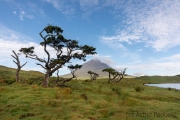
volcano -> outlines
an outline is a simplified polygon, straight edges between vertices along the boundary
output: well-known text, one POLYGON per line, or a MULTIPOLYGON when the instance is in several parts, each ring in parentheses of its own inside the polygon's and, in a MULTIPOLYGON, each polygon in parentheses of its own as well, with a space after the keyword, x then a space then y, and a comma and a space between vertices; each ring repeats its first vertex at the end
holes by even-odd
MULTIPOLYGON (((101 71, 106 68, 110 68, 108 65, 102 62, 98 59, 93 59, 83 64, 82 65, 81 69, 78 69, 75 73, 78 77, 79 78, 89 78, 89 74, 86 72, 90 71, 94 72, 98 74, 99 74, 99 78, 108 78, 108 73, 104 72, 101 71)), ((61 77, 70 77, 72 76, 70 72, 69 74, 64 75, 61 77)))

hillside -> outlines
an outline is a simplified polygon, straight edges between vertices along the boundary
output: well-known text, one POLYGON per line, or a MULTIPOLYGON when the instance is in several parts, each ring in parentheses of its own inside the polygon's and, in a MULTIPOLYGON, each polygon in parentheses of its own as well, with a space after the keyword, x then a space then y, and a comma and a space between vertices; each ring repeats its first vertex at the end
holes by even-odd
MULTIPOLYGON (((6 83, 11 84, 14 80, 15 82, 15 76, 16 70, 15 68, 11 68, 4 66, 0 65, 0 83, 6 83)), ((30 70, 32 71, 27 71, 21 70, 20 73, 20 78, 23 82, 27 82, 29 81, 30 83, 31 79, 42 77, 44 76, 44 74, 38 71, 34 71, 30 70)))

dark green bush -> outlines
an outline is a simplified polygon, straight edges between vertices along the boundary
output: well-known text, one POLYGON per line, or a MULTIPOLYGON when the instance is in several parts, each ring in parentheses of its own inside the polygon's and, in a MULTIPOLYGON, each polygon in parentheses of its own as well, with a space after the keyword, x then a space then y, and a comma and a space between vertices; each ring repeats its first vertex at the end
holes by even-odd
POLYGON ((16 80, 14 77, 9 77, 11 78, 6 78, 5 81, 5 83, 9 85, 13 84, 16 80))
POLYGON ((138 92, 140 92, 144 90, 144 89, 145 88, 139 86, 135 87, 135 91, 138 92))

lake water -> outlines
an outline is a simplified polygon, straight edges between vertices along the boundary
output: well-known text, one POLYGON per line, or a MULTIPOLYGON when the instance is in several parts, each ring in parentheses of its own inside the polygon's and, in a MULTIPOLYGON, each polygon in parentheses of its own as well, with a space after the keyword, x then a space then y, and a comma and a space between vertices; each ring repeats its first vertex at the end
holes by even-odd
POLYGON ((144 85, 150 86, 154 86, 164 88, 170 88, 179 89, 180 91, 180 83, 167 83, 163 84, 146 84, 144 85))

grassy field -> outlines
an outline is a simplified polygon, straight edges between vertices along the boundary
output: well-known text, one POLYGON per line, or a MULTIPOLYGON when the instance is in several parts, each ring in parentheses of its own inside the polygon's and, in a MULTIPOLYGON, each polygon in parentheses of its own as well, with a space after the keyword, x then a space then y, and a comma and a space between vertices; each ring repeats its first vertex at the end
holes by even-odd
MULTIPOLYGON (((176 76, 172 77, 162 77, 158 76, 148 77, 148 76, 136 78, 127 78, 123 79, 121 83, 107 83, 107 79, 99 79, 95 81, 91 82, 84 81, 80 80, 74 80, 68 83, 69 88, 60 88, 56 87, 50 88, 43 88, 36 84, 20 83, 7 84, 4 80, 8 81, 7 76, 1 74, 3 70, 1 69, 0 77, 1 81, 0 86, 0 120, 16 120, 20 119, 25 120, 180 120, 180 91, 173 89, 162 88, 146 86, 142 85, 145 83, 171 83, 180 82, 180 77, 176 76)), ((43 74, 33 72, 29 72, 27 76, 33 76, 37 78, 43 74)), ((27 73, 20 73, 24 78, 27 73)), ((33 77, 28 77, 29 80, 33 77)), ((9 72, 8 74, 12 76, 9 72)), ((8 71, 7 69, 4 70, 8 71)))

